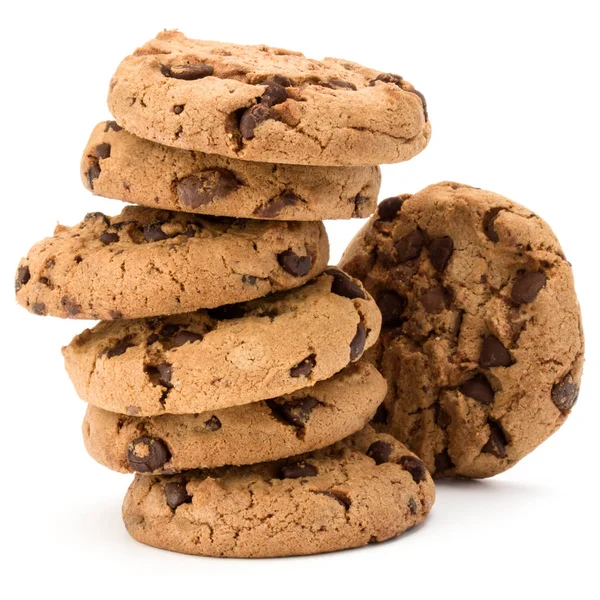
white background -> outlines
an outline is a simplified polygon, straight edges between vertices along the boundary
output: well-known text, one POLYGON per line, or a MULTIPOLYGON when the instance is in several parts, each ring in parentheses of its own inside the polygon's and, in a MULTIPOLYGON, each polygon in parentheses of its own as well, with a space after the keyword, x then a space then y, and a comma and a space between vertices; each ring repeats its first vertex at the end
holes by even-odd
MULTIPOLYGON (((78 2, 21 2, 1 3, 1 189, 3 211, 1 267, 2 351, 2 475, 0 499, 1 595, 6 598, 52 597, 181 598, 381 597, 420 598, 597 598, 598 501, 596 493, 599 459, 598 344, 599 193, 597 180, 599 151, 598 29, 591 2, 350 2, 266 1, 78 2), (492 480, 439 482, 437 503, 425 524, 396 541, 357 550, 309 558, 270 560, 221 560, 183 556, 146 547, 129 539, 121 523, 120 505, 130 478, 104 469, 85 454, 79 429, 85 406, 76 396, 62 367, 60 347, 88 324, 33 316, 14 303, 13 276, 18 260, 35 241, 52 233, 56 221, 74 225, 87 211, 119 212, 122 204, 90 196, 79 182, 78 165, 85 141, 96 122, 109 117, 105 103, 108 81, 120 60, 163 28, 179 28, 189 36, 300 49, 310 57, 337 56, 403 75, 427 96, 433 131, 430 147, 409 163, 384 167, 382 197, 416 191, 435 181, 450 179, 499 192, 537 212, 552 225, 574 267, 587 337, 587 364, 579 403, 563 429, 514 469, 492 480)), ((360 221, 329 224, 333 261, 337 261, 360 221)))

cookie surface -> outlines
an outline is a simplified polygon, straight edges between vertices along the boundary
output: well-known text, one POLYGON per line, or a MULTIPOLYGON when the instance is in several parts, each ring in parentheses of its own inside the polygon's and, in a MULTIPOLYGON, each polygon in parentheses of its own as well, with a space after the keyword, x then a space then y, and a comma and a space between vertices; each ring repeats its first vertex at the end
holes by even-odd
POLYGON ((177 149, 148 141, 128 133, 112 120, 96 126, 85 148, 81 163, 81 174, 84 185, 96 195, 156 208, 222 216, 274 220, 311 221, 327 219, 343 219, 368 217, 374 212, 380 184, 380 171, 378 167, 318 167, 250 162, 203 153, 177 149))
POLYGON ((199 413, 281 396, 329 378, 362 355, 363 351, 375 342, 380 329, 381 315, 373 300, 360 285, 337 269, 331 269, 303 287, 243 304, 155 319, 103 322, 79 335, 63 350, 66 368, 80 397, 91 404, 109 411, 141 416, 169 413, 182 414, 199 413))
POLYGON ((83 424, 84 441, 89 454, 103 465, 120 472, 173 473, 191 469, 250 464, 279 459, 312 451, 332 444, 362 429, 372 417, 385 396, 387 388, 385 380, 369 362, 364 359, 351 365, 331 378, 289 395, 265 401, 194 415, 165 415, 145 418, 128 416, 89 406, 83 424))
POLYGON ((350 438, 324 450, 286 460, 245 467, 189 472, 174 476, 136 476, 126 496, 123 507, 123 517, 127 530, 136 540, 160 548, 190 554, 235 557, 268 557, 313 554, 361 546, 390 539, 422 521, 429 512, 435 497, 433 482, 423 463, 392 437, 375 433, 369 427, 350 438))
POLYGON ((350 245, 339 264, 362 281, 381 307, 383 321, 382 336, 371 356, 389 383, 388 397, 375 418, 377 427, 394 434, 423 459, 435 477, 453 476, 486 477, 506 470, 544 441, 564 422, 577 397, 583 362, 583 334, 571 268, 549 226, 529 210, 497 194, 450 182, 428 187, 415 195, 388 199, 380 204, 377 212, 350 245))
POLYGON ((27 257, 21 260, 16 274, 16 295, 19 303, 35 314, 82 319, 126 319, 177 313, 249 300, 274 292, 300 286, 326 268, 329 252, 327 236, 323 224, 318 222, 272 222, 209 217, 128 206, 118 216, 108 217, 100 213, 90 213, 83 222, 72 227, 58 225, 52 238, 47 238, 32 247, 27 257))
POLYGON ((419 153, 427 144, 431 133, 424 97, 398 75, 386 74, 340 59, 311 60, 299 53, 263 46, 247 46, 189 39, 177 31, 165 31, 124 59, 111 80, 108 105, 118 124, 137 136, 170 146, 216 154, 251 161, 314 165, 372 165, 404 161, 419 153))

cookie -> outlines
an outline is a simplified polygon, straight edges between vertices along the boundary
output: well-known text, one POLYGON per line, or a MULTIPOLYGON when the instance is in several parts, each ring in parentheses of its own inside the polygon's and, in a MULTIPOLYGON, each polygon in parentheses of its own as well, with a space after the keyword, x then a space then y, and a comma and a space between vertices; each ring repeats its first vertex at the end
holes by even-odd
POLYGON ((96 126, 84 151, 81 163, 81 175, 85 186, 94 194, 154 208, 242 218, 308 221, 367 217, 374 212, 380 184, 380 171, 378 167, 316 167, 250 162, 208 154, 177 149, 148 141, 128 133, 114 122, 108 121, 96 126))
POLYGON ((381 315, 374 301, 359 284, 337 269, 331 269, 303 287, 243 304, 155 319, 103 322, 77 336, 63 351, 67 370, 80 397, 89 403, 105 410, 139 416, 201 413, 284 395, 327 379, 361 356, 376 340, 380 329, 381 315))
POLYGON ((382 336, 371 357, 389 382, 389 394, 375 419, 378 428, 393 433, 424 461, 434 476, 488 477, 504 471, 528 454, 563 424, 577 398, 582 369, 584 345, 578 301, 575 294, 571 267, 550 227, 531 211, 497 194, 448 182, 431 186, 414 195, 391 198, 381 203, 377 212, 350 245, 342 259, 342 267, 361 280, 379 304, 383 319, 382 336))
POLYGON ((329 58, 319 61, 306 58, 300 53, 264 46, 247 46, 189 39, 178 31, 164 31, 122 61, 111 81, 108 99, 109 107, 118 124, 137 136, 166 145, 251 161, 329 166, 374 165, 408 160, 425 148, 431 133, 424 96, 400 76, 369 69, 344 60, 329 58))
POLYGON ((387 389, 386 381, 369 362, 363 359, 330 378, 313 386, 279 398, 193 415, 165 415, 145 418, 126 416, 89 406, 84 420, 83 431, 86 448, 92 457, 107 467, 120 472, 171 473, 191 469, 250 464, 283 458, 307 452, 330 445, 352 434, 365 426, 383 400, 387 389))
POLYGON ((178 313, 261 297, 271 292, 297 287, 324 270, 328 260, 328 242, 324 225, 319 222, 274 222, 209 217, 128 206, 118 216, 108 217, 100 213, 90 213, 80 224, 70 227, 58 225, 52 238, 47 238, 32 247, 27 257, 20 262, 16 277, 16 295, 19 303, 35 314, 82 319, 126 319, 178 313))
POLYGON ((430 511, 435 495, 433 482, 423 463, 392 437, 367 429, 346 440, 324 450, 285 460, 244 467, 227 467, 215 470, 194 471, 172 476, 136 476, 126 496, 123 507, 123 517, 128 532, 138 541, 160 548, 190 554, 235 557, 268 557, 313 554, 362 546, 395 537, 423 520, 430 511))

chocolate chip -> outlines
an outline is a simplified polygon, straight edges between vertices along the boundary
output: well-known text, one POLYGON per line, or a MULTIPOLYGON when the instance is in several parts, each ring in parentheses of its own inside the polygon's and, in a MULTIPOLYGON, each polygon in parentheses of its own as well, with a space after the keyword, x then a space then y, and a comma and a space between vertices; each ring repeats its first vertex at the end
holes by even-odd
POLYGON ((429 247, 429 258, 433 267, 440 273, 444 271, 452 255, 454 248, 452 238, 446 236, 433 239, 429 247))
POLYGON ((511 293, 511 297, 513 301, 519 304, 531 303, 536 297, 541 289, 546 284, 547 278, 542 272, 527 272, 517 277, 514 282, 511 293))
POLYGON ((105 133, 109 131, 109 130, 113 130, 114 132, 118 132, 122 130, 123 128, 118 125, 116 121, 112 120, 113 121, 106 121, 104 131, 105 133))
POLYGON ((313 369, 316 365, 316 354, 311 354, 295 366, 290 369, 290 376, 294 378, 306 376, 310 375, 313 369))
POLYGON ((401 325, 404 320, 402 316, 407 306, 407 299, 395 292, 387 289, 386 291, 382 292, 377 301, 377 305, 381 311, 382 317, 382 325, 388 327, 397 327, 401 325))
POLYGON ((241 318, 245 316, 245 311, 244 307, 238 304, 231 304, 229 305, 225 305, 208 310, 207 312, 210 317, 217 320, 225 320, 236 319, 241 318))
POLYGON ((329 85, 334 87, 356 91, 357 89, 356 85, 350 82, 349 82, 342 80, 333 78, 328 80, 329 85))
POLYGON ((156 221, 143 227, 143 234, 144 238, 147 242, 151 242, 164 240, 169 238, 170 236, 165 233, 162 229, 162 223, 157 221, 156 221))
POLYGON ((203 172, 197 175, 191 175, 180 180, 177 184, 177 194, 179 199, 184 207, 190 209, 194 209, 198 207, 223 198, 234 192, 239 188, 240 184, 234 173, 226 169, 211 169, 203 172))
POLYGON ((185 105, 181 104, 182 105, 174 105, 172 109, 174 113, 178 115, 182 113, 184 110, 185 105))
POLYGON ((367 450, 366 454, 375 461, 376 465, 378 465, 389 462, 389 458, 392 452, 393 448, 392 444, 389 443, 382 440, 377 441, 372 443, 367 450))
POLYGON ((324 272, 333 278, 331 290, 331 293, 350 299, 366 299, 366 295, 362 288, 356 283, 344 272, 336 268, 329 268, 324 272))
POLYGON ((266 84, 267 88, 260 99, 260 103, 270 107, 284 102, 289 96, 284 86, 273 80, 266 80, 260 83, 265 86, 266 84))
POLYGON ((498 207, 490 209, 486 212, 483 218, 483 229, 485 234, 491 241, 495 242, 499 242, 499 237, 497 233, 494 228, 494 224, 497 217, 502 208, 498 207))
POLYGON ((482 404, 487 405, 491 404, 494 400, 494 391, 485 375, 480 373, 475 375, 472 379, 464 383, 459 387, 459 391, 463 394, 474 399, 482 404))
POLYGON ((578 397, 579 389, 579 385, 575 382, 571 373, 568 373, 565 377, 552 386, 551 398, 556 407, 562 412, 565 413, 569 411, 574 405, 578 397))
POLYGON ((117 343, 106 351, 106 355, 108 359, 124 354, 128 348, 135 346, 134 338, 135 338, 134 334, 129 334, 122 339, 116 342, 117 343))
POLYGON ((507 367, 513 364, 509 351, 506 348, 498 338, 492 335, 489 335, 484 338, 481 349, 479 360, 479 365, 484 368, 502 366, 507 367))
POLYGON ((409 509, 412 514, 416 514, 417 512, 417 504, 414 498, 414 497, 411 496, 408 501, 408 505, 409 509))
POLYGON ((78 315, 81 311, 81 306, 74 300, 64 295, 61 299, 61 304, 63 308, 69 316, 74 316, 78 315))
POLYGON ((347 494, 338 490, 332 490, 328 491, 319 491, 314 493, 323 495, 333 499, 343 506, 345 510, 348 510, 352 504, 350 499, 347 494))
POLYGON ((448 298, 448 294, 443 286, 435 286, 422 293, 421 297, 421 302, 426 312, 435 314, 440 312, 444 308, 448 298))
POLYGON ((155 365, 145 365, 144 369, 150 380, 153 385, 160 385, 168 389, 173 387, 171 383, 172 371, 172 364, 165 362, 155 365))
POLYGON ((92 191, 94 187, 93 181, 98 178, 101 172, 101 169, 98 161, 95 159, 90 166, 86 174, 87 184, 92 191))
POLYGON ((451 469, 455 466, 449 454, 447 449, 446 449, 440 453, 436 454, 434 459, 435 467, 435 473, 441 473, 451 469))
POLYGON ((317 469, 312 465, 303 461, 286 465, 281 468, 281 478, 291 478, 295 479, 305 477, 312 477, 317 475, 317 469))
POLYGON ((187 343, 192 343, 202 341, 204 335, 187 330, 181 330, 176 333, 172 340, 172 347, 178 347, 182 346, 187 343))
POLYGON ((130 468, 136 472, 145 473, 150 473, 160 468, 171 459, 171 455, 166 445, 162 440, 144 436, 133 440, 128 446, 128 452, 127 457, 130 468))
POLYGON ((120 319, 122 319, 123 315, 120 311, 114 310, 109 310, 109 314, 110 318, 115 320, 120 319))
POLYGON ((405 199, 398 197, 392 197, 384 200, 378 205, 377 212, 379 221, 390 222, 394 220, 401 209, 405 199))
POLYGON ((384 403, 379 405, 379 406, 372 420, 373 423, 380 424, 387 424, 389 412, 384 403))
POLYGON ((359 193, 348 201, 354 205, 354 209, 352 215, 353 218, 362 217, 362 207, 368 202, 368 198, 359 193))
POLYGON ((120 240, 119 236, 117 233, 105 231, 100 236, 100 241, 102 242, 106 245, 117 242, 120 240))
POLYGON ((309 396, 281 403, 274 399, 265 401, 267 405, 274 415, 281 421, 299 428, 303 428, 308 421, 313 408, 319 404, 316 398, 309 396))
POLYGON ((312 264, 312 258, 308 255, 301 256, 296 254, 293 250, 287 250, 277 255, 278 262, 285 271, 294 276, 299 277, 306 275, 310 271, 312 264))
POLYGON ((220 421, 217 416, 213 416, 205 422, 204 425, 207 430, 213 432, 218 431, 222 426, 222 425, 220 421))
POLYGON ((268 79, 271 81, 273 81, 284 87, 289 87, 293 86, 293 82, 286 76, 279 74, 275 74, 268 79))
POLYGON ((173 336, 174 334, 178 332, 181 326, 179 324, 171 323, 167 323, 160 328, 159 334, 164 337, 168 338, 173 336))
POLYGON ((364 349, 367 336, 367 330, 363 322, 361 320, 357 327, 356 333, 354 337, 350 343, 350 361, 355 361, 362 353, 364 349))
POLYGON ((256 127, 270 117, 271 113, 271 108, 266 104, 259 103, 251 107, 244 112, 240 120, 239 128, 242 136, 245 140, 253 139, 255 134, 254 133, 256 127))
POLYGON ((147 345, 151 345, 157 341, 159 340, 159 335, 155 333, 153 333, 149 335, 146 340, 147 345))
POLYGON ((91 212, 86 214, 83 220, 82 224, 86 224, 92 221, 101 220, 107 228, 111 225, 109 218, 104 214, 100 212, 91 212))
POLYGON ((212 75, 214 71, 214 67, 203 63, 192 65, 176 65, 170 66, 164 65, 160 65, 160 72, 166 77, 187 81, 196 80, 212 75))
POLYGON ((291 191, 286 190, 279 195, 269 200, 262 206, 255 209, 254 214, 255 215, 262 218, 271 218, 279 215, 281 211, 290 206, 293 206, 301 202, 302 202, 301 198, 291 191))
POLYGON ((111 151, 111 145, 108 143, 101 143, 95 147, 95 154, 98 159, 105 159, 110 157, 111 151))
POLYGON ((189 503, 193 500, 187 492, 185 483, 181 482, 169 482, 164 487, 164 491, 167 505, 174 510, 182 504, 189 503))
POLYGON ((408 471, 411 475, 414 481, 418 483, 426 479, 427 470, 424 464, 421 460, 417 458, 412 456, 407 455, 400 458, 400 464, 404 470, 408 471))
POLYGON ((31 277, 30 270, 28 266, 22 266, 18 268, 15 283, 15 289, 18 290, 24 285, 28 283, 31 277))
POLYGON ((418 96, 422 103, 424 116, 426 123, 428 120, 428 114, 427 103, 424 95, 419 91, 413 88, 403 88, 406 92, 412 93, 418 96))
POLYGON ((370 83, 371 86, 375 85, 375 83, 380 81, 387 83, 391 83, 399 87, 401 87, 404 79, 400 76, 395 74, 389 73, 381 73, 373 80, 370 83))
POLYGON ((244 283, 250 285, 255 285, 257 281, 257 277, 249 275, 243 275, 242 278, 242 283, 244 283))
POLYGON ((498 458, 504 458, 506 455, 506 446, 508 441, 502 429, 498 423, 494 421, 489 421, 490 437, 482 449, 482 452, 492 454, 498 458))
POLYGON ((402 263, 419 257, 422 248, 424 243, 424 237, 422 232, 418 229, 400 238, 397 243, 396 241, 395 247, 397 254, 398 262, 402 263))
POLYGON ((34 303, 31 307, 31 312, 32 312, 37 315, 45 315, 47 311, 46 306, 44 303, 38 302, 39 303, 34 303))

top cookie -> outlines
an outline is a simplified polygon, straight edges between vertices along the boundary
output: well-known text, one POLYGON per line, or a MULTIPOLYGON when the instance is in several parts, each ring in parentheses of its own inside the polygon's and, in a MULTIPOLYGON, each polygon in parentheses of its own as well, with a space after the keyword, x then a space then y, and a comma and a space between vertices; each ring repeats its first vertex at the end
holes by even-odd
POLYGON ((119 125, 140 137, 175 147, 212 153, 252 161, 313 165, 374 165, 408 160, 424 149, 431 136, 424 97, 400 76, 383 73, 344 60, 328 58, 321 61, 306 58, 300 53, 263 46, 246 46, 188 39, 178 31, 164 31, 122 61, 111 81, 108 104, 119 125))
POLYGON ((342 268, 362 280, 381 308, 383 323, 382 333, 373 359, 390 384, 388 396, 376 419, 378 427, 393 434, 420 456, 435 476, 487 477, 508 469, 543 441, 565 421, 577 396, 583 361, 583 335, 571 268, 549 226, 531 211, 497 194, 454 183, 443 183, 426 188, 413 196, 401 196, 382 201, 375 216, 355 238, 341 260, 342 268))

